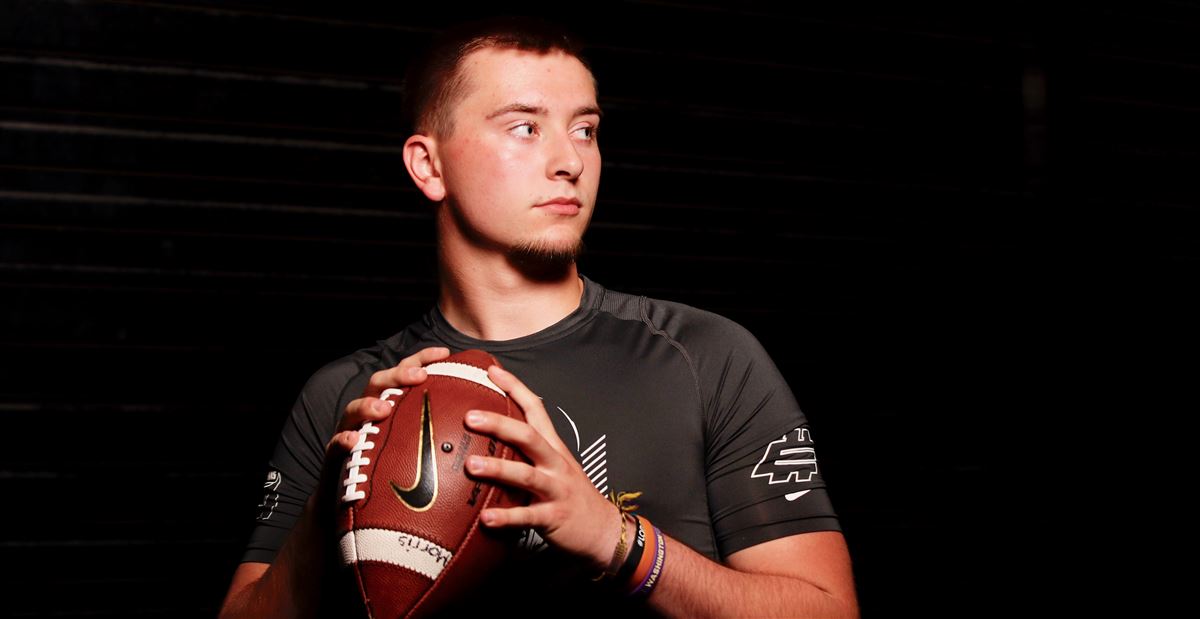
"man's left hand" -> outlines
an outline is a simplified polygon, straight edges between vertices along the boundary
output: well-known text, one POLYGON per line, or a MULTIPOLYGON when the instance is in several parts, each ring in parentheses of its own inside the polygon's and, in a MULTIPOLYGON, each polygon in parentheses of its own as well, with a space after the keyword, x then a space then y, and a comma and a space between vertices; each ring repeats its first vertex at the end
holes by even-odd
POLYGON ((550 544, 583 560, 598 573, 608 566, 620 534, 620 517, 618 509, 599 493, 556 432, 539 397, 512 374, 496 365, 488 369, 488 377, 507 394, 524 411, 526 423, 498 413, 473 410, 466 415, 466 424, 474 431, 494 437, 519 450, 531 463, 476 456, 468 458, 467 469, 473 475, 527 491, 531 497, 531 503, 525 507, 486 509, 481 515, 482 522, 489 527, 532 527, 550 544))

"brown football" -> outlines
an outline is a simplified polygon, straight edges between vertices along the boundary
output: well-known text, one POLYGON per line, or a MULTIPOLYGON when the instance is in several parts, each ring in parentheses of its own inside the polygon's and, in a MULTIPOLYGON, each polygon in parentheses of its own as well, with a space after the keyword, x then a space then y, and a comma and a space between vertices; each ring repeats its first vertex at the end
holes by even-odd
POLYGON ((467 350, 425 367, 429 376, 422 384, 400 390, 391 388, 379 396, 393 405, 393 413, 382 421, 362 425, 358 443, 346 460, 338 512, 338 536, 343 564, 352 569, 369 616, 379 619, 425 616, 466 594, 504 560, 514 545, 513 532, 488 530, 478 522, 482 508, 527 505, 528 495, 468 477, 464 469, 467 456, 475 454, 515 460, 523 458, 506 444, 466 429, 464 418, 467 410, 480 409, 506 414, 524 422, 522 410, 487 378, 487 367, 498 362, 485 351, 467 350))

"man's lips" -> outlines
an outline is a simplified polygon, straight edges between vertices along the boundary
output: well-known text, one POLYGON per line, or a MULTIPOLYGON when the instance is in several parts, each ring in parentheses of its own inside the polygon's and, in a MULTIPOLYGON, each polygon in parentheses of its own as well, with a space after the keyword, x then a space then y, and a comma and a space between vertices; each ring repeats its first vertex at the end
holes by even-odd
POLYGON ((557 198, 538 205, 534 208, 543 208, 552 213, 564 215, 574 215, 579 213, 581 209, 581 204, 579 200, 575 198, 557 198))

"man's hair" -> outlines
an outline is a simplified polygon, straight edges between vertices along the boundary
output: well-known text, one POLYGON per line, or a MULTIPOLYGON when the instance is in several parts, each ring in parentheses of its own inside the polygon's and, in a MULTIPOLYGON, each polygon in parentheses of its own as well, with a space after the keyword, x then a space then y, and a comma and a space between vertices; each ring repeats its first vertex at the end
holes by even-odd
POLYGON ((583 41, 560 25, 538 17, 524 16, 500 16, 458 24, 436 36, 427 48, 408 66, 402 87, 402 115, 409 133, 427 134, 443 140, 453 133, 453 108, 467 93, 470 86, 461 67, 462 60, 471 53, 485 48, 515 49, 543 54, 560 51, 576 58, 591 72, 591 66, 582 53, 583 41))

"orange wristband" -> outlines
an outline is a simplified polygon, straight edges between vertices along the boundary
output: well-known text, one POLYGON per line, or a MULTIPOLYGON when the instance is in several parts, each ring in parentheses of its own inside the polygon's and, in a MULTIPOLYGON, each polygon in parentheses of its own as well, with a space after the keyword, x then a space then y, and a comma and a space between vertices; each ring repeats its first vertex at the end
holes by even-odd
POLYGON ((644 535, 644 540, 640 540, 645 547, 637 566, 625 584, 626 591, 631 594, 640 586, 652 569, 655 563, 657 542, 656 530, 646 517, 636 516, 639 520, 639 535, 644 535))
POLYGON ((664 566, 666 550, 665 545, 665 538, 660 531, 646 520, 645 524, 650 526, 653 532, 654 544, 653 561, 648 572, 642 580, 632 583, 635 587, 629 592, 629 596, 644 598, 650 595, 652 591, 660 580, 664 566))

